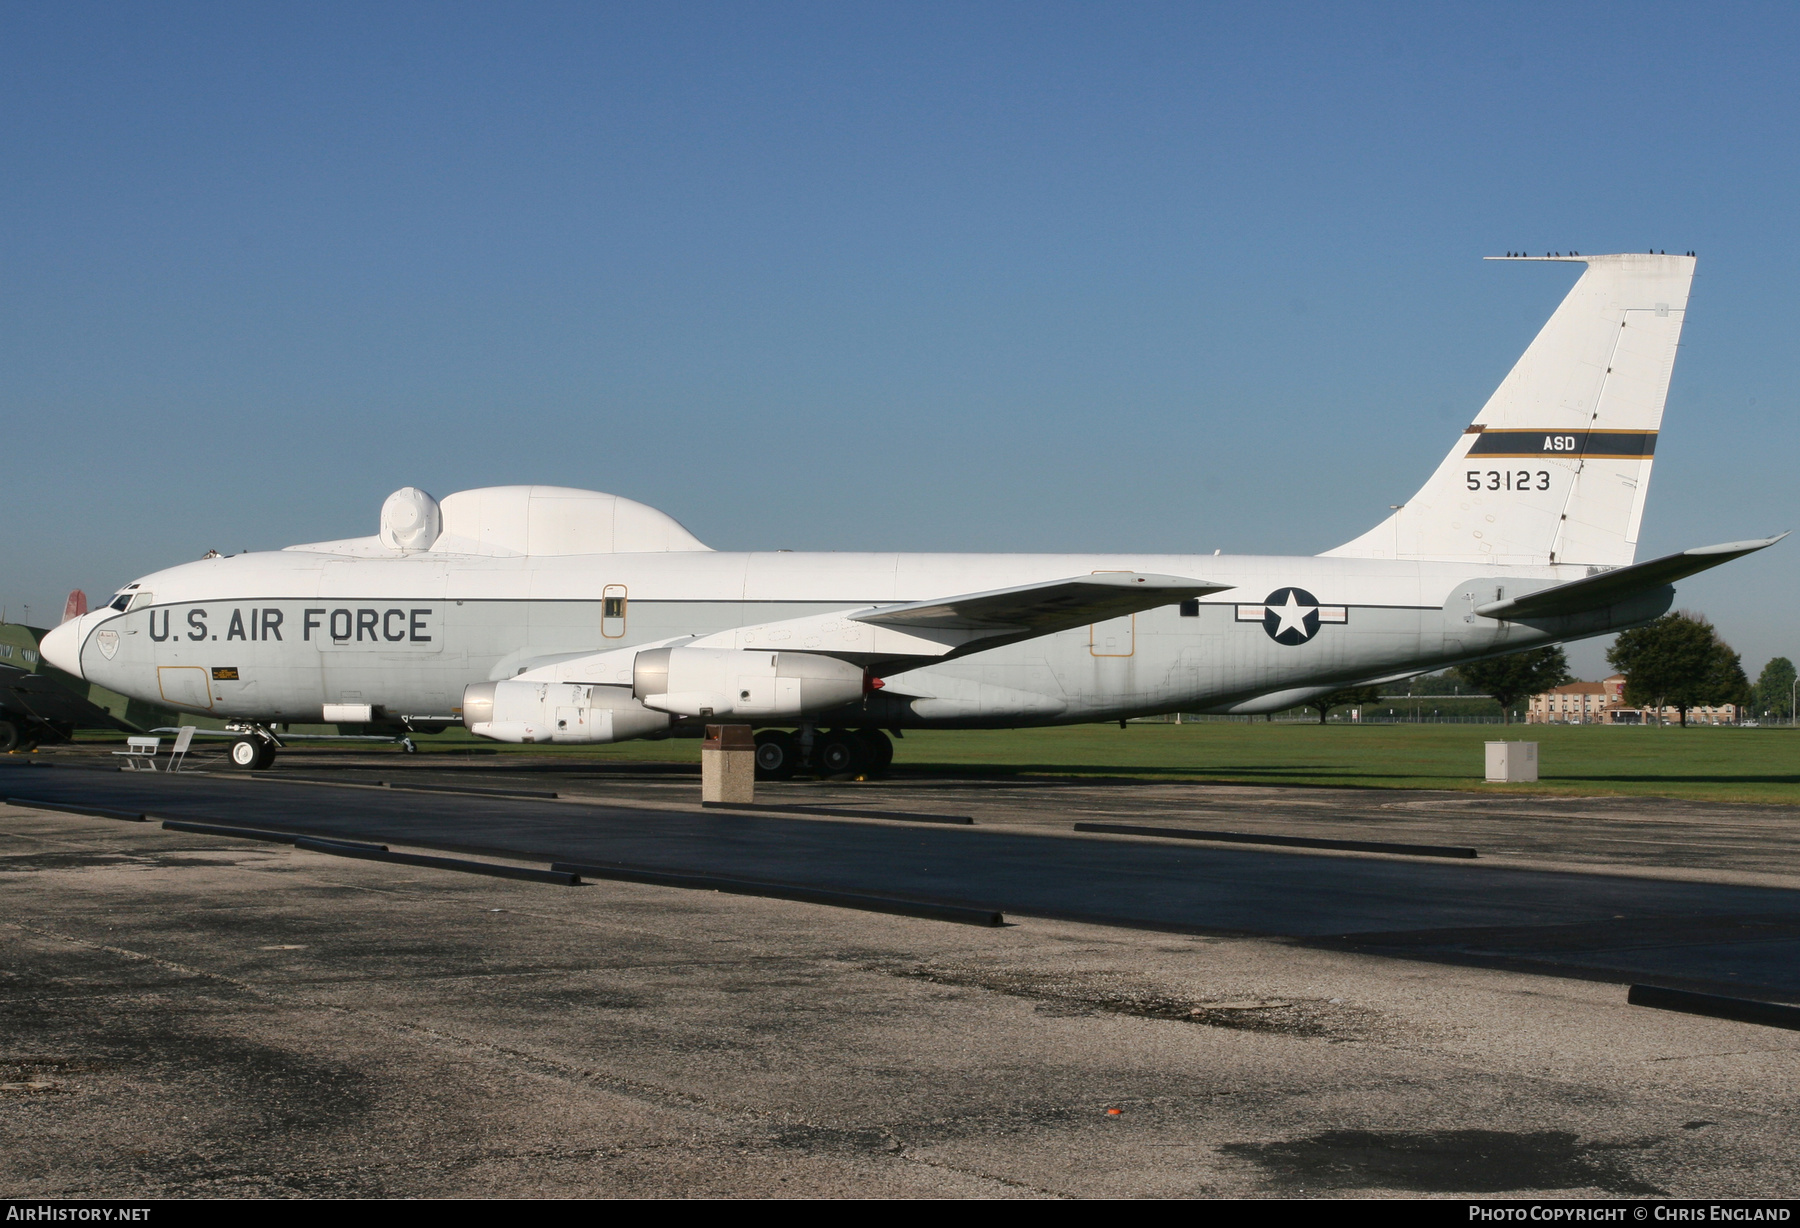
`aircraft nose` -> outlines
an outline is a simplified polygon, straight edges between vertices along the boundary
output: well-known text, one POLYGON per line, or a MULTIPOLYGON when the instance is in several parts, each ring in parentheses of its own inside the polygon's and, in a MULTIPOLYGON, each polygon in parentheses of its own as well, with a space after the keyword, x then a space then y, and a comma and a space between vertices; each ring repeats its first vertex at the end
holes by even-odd
POLYGON ((39 644, 39 651, 43 659, 55 667, 78 678, 84 678, 80 660, 80 650, 84 639, 82 629, 88 620, 84 617, 71 619, 48 631, 39 644))

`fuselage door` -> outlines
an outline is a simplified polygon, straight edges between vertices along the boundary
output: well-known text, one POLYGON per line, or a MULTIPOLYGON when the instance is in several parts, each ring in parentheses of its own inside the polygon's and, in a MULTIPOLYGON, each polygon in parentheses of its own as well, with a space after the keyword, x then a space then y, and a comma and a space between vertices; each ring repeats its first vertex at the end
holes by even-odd
POLYGON ((157 670, 159 689, 164 701, 175 707, 188 710, 209 710, 213 707, 211 690, 206 668, 161 666, 157 670))
POLYGON ((619 638, 625 636, 627 623, 627 590, 625 585, 606 585, 603 591, 602 626, 602 635, 607 638, 619 638))

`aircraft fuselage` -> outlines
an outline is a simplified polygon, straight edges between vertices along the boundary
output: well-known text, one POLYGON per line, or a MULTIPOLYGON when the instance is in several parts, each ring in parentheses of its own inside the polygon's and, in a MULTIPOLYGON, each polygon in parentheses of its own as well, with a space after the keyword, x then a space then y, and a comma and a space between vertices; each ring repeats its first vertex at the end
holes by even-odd
POLYGON ((1211 596, 886 675, 887 687, 844 716, 891 726, 1016 726, 1093 721, 1170 711, 1255 710, 1291 706, 1329 687, 1435 669, 1466 659, 1635 626, 1668 608, 1667 592, 1575 617, 1521 624, 1476 616, 1474 606, 1581 577, 1588 569, 1568 566, 1474 568, 1470 564, 1316 557, 1151 555, 666 553, 504 558, 426 554, 384 558, 349 558, 292 550, 207 559, 145 576, 129 611, 102 609, 82 619, 80 661, 86 677, 131 696, 232 720, 319 722, 325 704, 366 703, 388 718, 455 717, 468 684, 507 678, 550 655, 588 653, 804 616, 1106 572, 1131 571, 1190 577, 1233 587, 1211 596))

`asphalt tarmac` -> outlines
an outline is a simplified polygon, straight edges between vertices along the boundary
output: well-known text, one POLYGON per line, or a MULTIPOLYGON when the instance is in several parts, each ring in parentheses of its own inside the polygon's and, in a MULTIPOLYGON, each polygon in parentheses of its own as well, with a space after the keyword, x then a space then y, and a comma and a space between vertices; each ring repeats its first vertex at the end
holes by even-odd
POLYGON ((1009 925, 994 930, 793 902, 609 881, 574 887, 518 883, 16 806, 0 810, 0 925, 12 932, 0 982, 0 1171, 13 1194, 665 1194, 1792 1193, 1796 1032, 1626 1006, 1631 981, 1800 1002, 1800 883, 1791 812, 1768 808, 1142 784, 920 780, 762 787, 761 803, 974 817, 973 825, 698 809, 691 774, 553 760, 293 754, 270 779, 118 773, 92 753, 64 753, 48 768, 0 767, 4 796, 104 806, 530 865, 576 860, 1000 908, 1009 925), (1478 847, 1473 862, 1075 833, 1076 821, 1478 847))

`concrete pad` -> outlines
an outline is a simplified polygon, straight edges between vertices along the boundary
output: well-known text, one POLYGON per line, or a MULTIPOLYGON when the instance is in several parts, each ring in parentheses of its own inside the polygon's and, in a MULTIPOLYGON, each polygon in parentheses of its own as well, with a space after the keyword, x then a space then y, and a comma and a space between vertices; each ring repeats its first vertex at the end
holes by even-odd
POLYGON ((20 1196, 285 1195, 1115 1195, 1481 1193, 1780 1195, 1794 1188, 1797 1033, 1627 1007, 1621 985, 1319 948, 1290 937, 1189 935, 1029 918, 1001 931, 619 882, 564 888, 384 865, 105 820, 0 808, 0 931, 7 935, 0 991, 0 1175, 20 1196))

